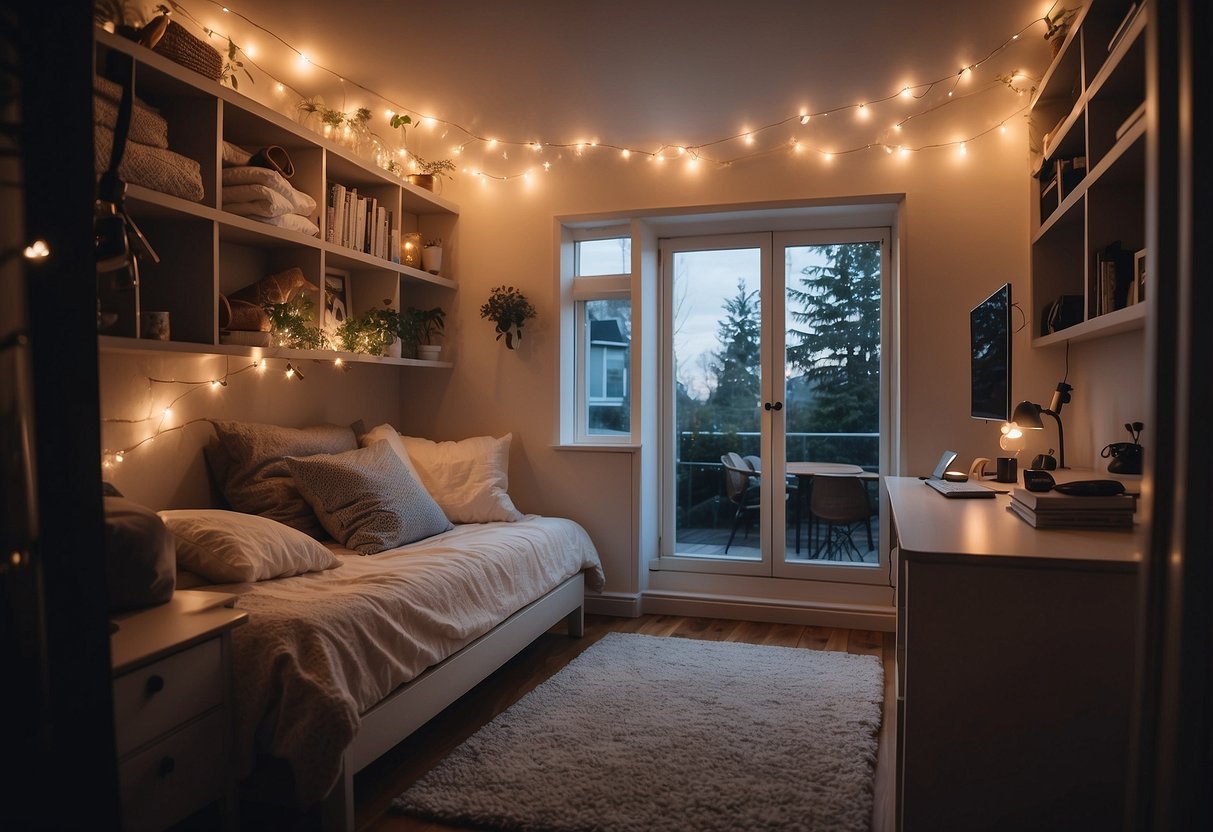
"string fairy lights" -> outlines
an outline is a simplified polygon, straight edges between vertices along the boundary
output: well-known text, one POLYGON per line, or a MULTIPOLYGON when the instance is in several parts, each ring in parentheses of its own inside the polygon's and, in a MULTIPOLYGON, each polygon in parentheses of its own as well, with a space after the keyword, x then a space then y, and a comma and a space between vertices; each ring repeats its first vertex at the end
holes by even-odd
MULTIPOLYGON (((439 127, 464 137, 450 148, 451 155, 466 158, 469 148, 479 146, 516 170, 500 174, 469 163, 461 171, 483 182, 528 180, 534 172, 549 173, 566 152, 577 158, 608 150, 624 161, 637 157, 657 164, 684 156, 688 171, 707 165, 721 169, 776 153, 815 156, 826 164, 840 157, 876 149, 901 157, 922 151, 951 147, 963 154, 972 142, 995 129, 1004 132, 1007 122, 1027 109, 1021 104, 994 125, 948 141, 912 143, 902 135, 910 124, 957 102, 1004 87, 1019 97, 1036 89, 1034 77, 1021 70, 976 84, 977 73, 1039 23, 1049 27, 1052 10, 1017 30, 979 59, 927 81, 900 81, 891 92, 859 101, 813 111, 805 109, 756 127, 748 125, 732 133, 695 144, 661 143, 647 149, 604 140, 547 141, 533 136, 515 139, 497 133, 485 134, 437 115, 417 111, 321 63, 277 33, 236 10, 215 0, 200 0, 251 27, 288 51, 302 68, 326 74, 340 82, 343 92, 349 86, 381 102, 374 110, 412 116, 413 124, 424 130, 439 127), (848 147, 832 146, 819 137, 820 144, 809 143, 809 136, 793 135, 789 140, 785 131, 813 126, 830 116, 850 112, 858 123, 875 122, 878 108, 894 102, 923 104, 922 108, 895 118, 882 134, 848 147), (511 161, 510 147, 526 149, 530 158, 547 154, 541 162, 511 161), (943 100, 930 104, 928 98, 938 91, 943 100), (899 134, 897 141, 885 141, 887 133, 899 134)), ((174 11, 199 25, 209 37, 222 38, 274 82, 274 90, 299 92, 252 60, 251 50, 235 45, 230 36, 200 23, 182 3, 172 2, 174 11)), ((417 164, 410 150, 369 149, 377 165, 402 176, 415 170, 417 164), (392 157, 409 159, 404 166, 392 157)), ((252 51, 259 55, 269 51, 263 47, 252 51)))
MULTIPOLYGON (((130 453, 166 434, 183 430, 194 424, 212 421, 210 416, 199 416, 181 420, 178 416, 178 404, 202 390, 218 393, 229 387, 232 379, 254 370, 258 378, 264 378, 269 366, 269 359, 259 357, 235 369, 226 366, 222 374, 194 380, 145 376, 149 393, 159 386, 185 386, 185 390, 161 404, 149 406, 148 415, 140 418, 127 418, 107 417, 102 419, 103 424, 140 426, 151 424, 150 430, 140 439, 119 449, 107 448, 102 451, 102 469, 111 469, 125 461, 130 453)), ((282 377, 287 380, 303 381, 305 377, 296 361, 286 360, 282 377)), ((318 364, 331 363, 336 371, 349 371, 349 364, 340 357, 332 359, 311 359, 318 364)))

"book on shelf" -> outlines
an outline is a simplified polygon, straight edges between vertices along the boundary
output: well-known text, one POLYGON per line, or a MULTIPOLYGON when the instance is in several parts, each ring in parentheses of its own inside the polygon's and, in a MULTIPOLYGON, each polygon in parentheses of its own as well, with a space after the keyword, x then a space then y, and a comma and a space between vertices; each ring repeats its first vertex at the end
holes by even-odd
POLYGON ((1094 295, 1094 304, 1097 316, 1123 308, 1127 305, 1128 293, 1133 282, 1133 253, 1122 248, 1120 241, 1115 241, 1098 252, 1096 256, 1094 295))
POLYGON ((271 333, 262 331, 220 330, 220 344, 225 345, 247 346, 252 347, 271 347, 271 333))

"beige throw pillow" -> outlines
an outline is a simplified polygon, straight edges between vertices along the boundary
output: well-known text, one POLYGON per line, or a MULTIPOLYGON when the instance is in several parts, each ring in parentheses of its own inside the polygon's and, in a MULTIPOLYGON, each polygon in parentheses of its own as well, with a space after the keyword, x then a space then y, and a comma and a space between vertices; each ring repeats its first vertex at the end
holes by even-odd
POLYGON ((402 440, 406 453, 419 475, 421 482, 452 523, 478 523, 521 520, 523 516, 515 507, 508 493, 508 460, 512 433, 501 437, 482 436, 456 441, 435 442, 428 439, 404 436, 402 440))
POLYGON ((158 514, 175 538, 178 565, 215 583, 251 582, 333 568, 340 565, 340 560, 324 546, 302 532, 261 516, 222 510, 163 510, 158 514))

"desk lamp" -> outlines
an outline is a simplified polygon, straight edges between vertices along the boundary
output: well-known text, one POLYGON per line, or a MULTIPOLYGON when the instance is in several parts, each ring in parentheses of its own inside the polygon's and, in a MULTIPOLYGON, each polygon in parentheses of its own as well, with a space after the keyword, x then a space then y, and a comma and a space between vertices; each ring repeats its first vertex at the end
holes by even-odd
POLYGON ((1063 381, 1058 383, 1050 404, 1047 409, 1029 401, 1023 401, 1017 405, 1012 416, 1012 420, 1020 429, 1042 430, 1043 426, 1040 417, 1041 412, 1050 416, 1057 422, 1059 459, 1058 468, 1066 469, 1064 451, 1064 432, 1060 412, 1063 406, 1071 401, 1071 394, 1072 386, 1063 381))

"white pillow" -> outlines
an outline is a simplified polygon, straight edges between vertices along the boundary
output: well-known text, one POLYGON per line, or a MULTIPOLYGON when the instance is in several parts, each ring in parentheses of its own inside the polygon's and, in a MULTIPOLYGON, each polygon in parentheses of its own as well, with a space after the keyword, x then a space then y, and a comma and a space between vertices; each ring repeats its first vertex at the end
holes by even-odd
POLYGON ((266 517, 224 510, 162 510, 159 515, 175 538, 178 565, 215 583, 251 582, 338 567, 341 562, 332 552, 305 533, 266 517))
POLYGON ((418 473, 421 482, 453 523, 480 523, 496 521, 518 521, 524 516, 517 510, 507 492, 509 450, 512 434, 499 438, 488 436, 474 437, 456 442, 451 441, 437 442, 422 438, 403 436, 402 441, 406 452, 418 473))
POLYGON ((391 424, 384 423, 359 436, 359 443, 361 447, 368 447, 378 441, 385 441, 402 462, 409 473, 417 482, 422 482, 422 477, 412 462, 404 445, 401 436, 391 424))

